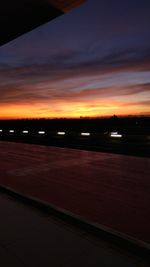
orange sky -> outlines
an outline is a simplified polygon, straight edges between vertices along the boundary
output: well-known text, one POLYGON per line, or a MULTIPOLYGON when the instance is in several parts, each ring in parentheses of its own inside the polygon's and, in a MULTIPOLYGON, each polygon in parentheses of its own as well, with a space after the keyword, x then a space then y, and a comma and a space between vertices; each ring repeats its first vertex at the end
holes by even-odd
POLYGON ((148 102, 147 105, 140 103, 136 103, 132 104, 119 102, 115 101, 110 101, 104 100, 106 101, 102 101, 81 102, 77 103, 72 102, 56 103, 51 103, 50 107, 46 104, 38 104, 38 103, 33 105, 29 104, 24 105, 12 104, 11 105, 3 104, 0 108, 0 117, 1 119, 36 118, 54 118, 58 117, 59 118, 66 117, 78 118, 81 116, 88 116, 92 117, 99 116, 111 116, 115 114, 118 115, 150 115, 150 112, 148 112, 148 102))
POLYGON ((85 4, 69 13, 56 19, 0 48, 0 119, 31 118, 81 117, 124 115, 150 115, 150 40, 149 27, 150 22, 149 9, 149 1, 139 0, 136 5, 130 1, 117 1, 117 9, 112 0, 108 5, 107 1, 89 0, 85 4), (128 13, 123 11, 128 9, 128 13))
POLYGON ((88 70, 85 66, 77 70, 68 70, 56 69, 49 78, 49 73, 52 72, 51 67, 46 65, 40 66, 22 67, 4 69, 0 71, 3 76, 0 86, 1 95, 0 102, 0 119, 31 118, 42 118, 81 117, 88 116, 92 117, 99 116, 126 115, 139 115, 150 114, 150 77, 149 64, 138 62, 137 64, 127 65, 121 68, 115 67, 113 69, 107 68, 106 70, 97 68, 97 66, 88 66, 88 70))

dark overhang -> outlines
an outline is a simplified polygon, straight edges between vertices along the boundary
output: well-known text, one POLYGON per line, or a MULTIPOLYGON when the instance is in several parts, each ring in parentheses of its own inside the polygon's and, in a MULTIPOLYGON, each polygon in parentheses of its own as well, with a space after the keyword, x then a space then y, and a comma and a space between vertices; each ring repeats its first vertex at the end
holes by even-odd
POLYGON ((71 9, 81 4, 84 0, 2 0, 0 7, 0 46, 8 42, 29 31, 67 12, 71 9))

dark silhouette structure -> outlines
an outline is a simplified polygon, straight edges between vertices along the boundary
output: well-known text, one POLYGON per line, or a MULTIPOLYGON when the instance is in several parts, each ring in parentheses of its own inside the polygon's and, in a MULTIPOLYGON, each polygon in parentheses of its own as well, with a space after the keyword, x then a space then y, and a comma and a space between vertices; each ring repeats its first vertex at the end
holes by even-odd
POLYGON ((3 0, 0 6, 0 46, 8 42, 29 31, 67 12, 71 9, 81 4, 85 0, 20 0, 3 0))

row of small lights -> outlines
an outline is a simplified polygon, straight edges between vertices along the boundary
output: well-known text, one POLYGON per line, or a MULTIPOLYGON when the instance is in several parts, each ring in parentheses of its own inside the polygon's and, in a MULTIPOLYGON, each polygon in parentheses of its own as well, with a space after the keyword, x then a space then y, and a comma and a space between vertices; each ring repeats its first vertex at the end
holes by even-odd
MULTIPOLYGON (((122 134, 120 134, 117 132, 111 132, 110 135, 112 138, 122 138, 122 134)), ((89 136, 92 134, 88 132, 83 132, 82 131, 81 136, 89 136)), ((57 135, 59 135, 63 136, 67 133, 63 132, 57 132, 57 135)), ((44 131, 38 131, 38 134, 43 135, 47 133, 44 131)), ((26 130, 23 130, 22 132, 23 134, 27 134, 30 132, 26 130)), ((9 130, 9 133, 13 133, 16 131, 12 130, 9 130)), ((0 133, 4 132, 2 131, 4 130, 0 129, 0 133)))
MULTIPOLYGON (((81 133, 82 136, 90 136, 90 133, 81 133)), ((42 135, 43 133, 43 135, 47 133, 44 131, 37 131, 39 132, 37 133, 42 135)), ((64 135, 67 133, 63 132, 57 132, 57 135, 64 135)), ((22 132, 22 133, 27 134, 30 132, 26 130, 25 130, 23 131, 22 132)), ((16 131, 12 130, 9 130, 9 133, 13 133, 16 131)), ((2 132, 4 131, 0 129, 0 132, 2 132)))

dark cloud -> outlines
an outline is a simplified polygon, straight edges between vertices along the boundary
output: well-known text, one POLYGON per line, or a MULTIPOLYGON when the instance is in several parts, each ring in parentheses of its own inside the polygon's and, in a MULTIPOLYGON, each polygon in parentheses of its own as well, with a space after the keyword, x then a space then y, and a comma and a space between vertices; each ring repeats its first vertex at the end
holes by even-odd
POLYGON ((6 86, 6 84, 2 91, 1 89, 1 94, 0 103, 6 104, 11 103, 23 103, 27 104, 38 103, 50 103, 54 101, 64 102, 68 102, 69 104, 69 101, 76 102, 82 102, 83 100, 87 101, 91 99, 91 100, 98 99, 96 100, 104 99, 112 97, 122 97, 126 96, 137 95, 141 93, 150 93, 150 83, 146 83, 148 84, 143 84, 139 85, 139 84, 131 86, 117 87, 94 88, 87 89, 75 91, 73 90, 65 90, 65 88, 50 89, 46 87, 46 88, 42 90, 37 88, 37 89, 32 87, 32 85, 29 85, 24 87, 20 87, 20 85, 16 86, 12 85, 6 86))
POLYGON ((16 67, 5 65, 6 66, 0 65, 0 86, 2 86, 2 82, 7 83, 11 82, 17 83, 21 82, 26 84, 48 80, 62 80, 69 79, 74 77, 78 77, 101 74, 106 74, 116 72, 135 71, 150 70, 150 52, 146 50, 141 53, 135 50, 129 50, 125 51, 115 52, 102 57, 97 57, 89 61, 83 61, 73 60, 73 58, 76 58, 76 53, 73 51, 64 52, 64 54, 55 54, 48 62, 40 64, 29 64, 23 65, 16 67))
POLYGON ((64 52, 62 55, 58 54, 53 57, 50 63, 17 66, 0 65, 0 103, 34 103, 50 102, 54 100, 79 102, 85 99, 103 98, 115 96, 117 97, 135 95, 144 92, 150 92, 150 83, 141 84, 137 84, 130 86, 107 86, 100 88, 88 87, 83 89, 85 82, 85 77, 95 80, 104 79, 103 75, 110 74, 115 76, 116 73, 134 72, 141 71, 150 71, 150 66, 149 53, 146 49, 143 53, 138 54, 136 50, 128 50, 110 54, 102 58, 98 58, 94 59, 89 62, 75 62, 71 60, 77 56, 73 51, 64 52), (73 80, 69 82, 68 80, 73 80))

